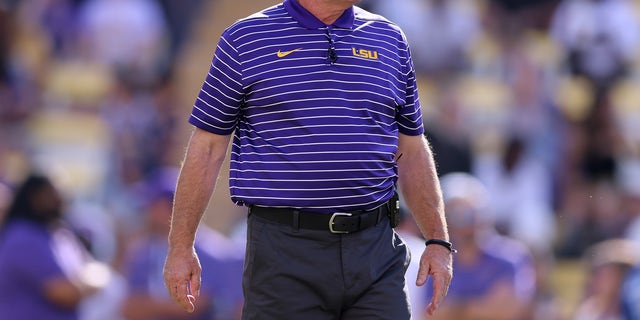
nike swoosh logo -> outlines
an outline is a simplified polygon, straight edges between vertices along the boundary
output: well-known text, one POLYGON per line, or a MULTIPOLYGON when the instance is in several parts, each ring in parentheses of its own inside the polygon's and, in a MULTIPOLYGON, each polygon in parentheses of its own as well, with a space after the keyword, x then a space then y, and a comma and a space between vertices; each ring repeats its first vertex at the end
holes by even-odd
POLYGON ((302 49, 303 48, 299 48, 288 51, 282 52, 279 49, 277 53, 278 58, 283 58, 293 53, 302 49))

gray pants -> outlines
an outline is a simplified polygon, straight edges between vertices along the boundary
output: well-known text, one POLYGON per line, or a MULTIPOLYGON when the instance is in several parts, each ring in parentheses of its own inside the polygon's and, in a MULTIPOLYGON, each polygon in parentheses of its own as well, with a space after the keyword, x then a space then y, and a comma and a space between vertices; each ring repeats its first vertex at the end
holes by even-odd
POLYGON ((278 224, 250 215, 248 221, 247 245, 243 281, 245 300, 242 319, 271 319, 275 320, 298 319, 312 320, 363 319, 382 319, 397 320, 410 319, 407 295, 404 289, 404 275, 410 259, 407 247, 390 226, 386 218, 372 228, 350 234, 332 234, 328 231, 306 230, 278 224))

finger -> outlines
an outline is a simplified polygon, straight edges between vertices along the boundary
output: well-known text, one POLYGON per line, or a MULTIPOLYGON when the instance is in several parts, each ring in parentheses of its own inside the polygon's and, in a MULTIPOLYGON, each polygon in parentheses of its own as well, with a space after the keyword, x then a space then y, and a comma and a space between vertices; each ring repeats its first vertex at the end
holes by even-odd
POLYGON ((432 315, 436 310, 444 299, 446 293, 446 289, 445 280, 443 276, 439 275, 433 275, 433 296, 427 308, 428 315, 432 315))
POLYGON ((416 280, 416 285, 419 286, 423 286, 427 281, 429 274, 430 271, 428 267, 423 267, 422 263, 419 268, 416 280))
POLYGON ((188 286, 188 282, 186 281, 179 281, 176 287, 176 296, 173 298, 179 303, 182 308, 189 312, 193 312, 195 308, 195 307, 192 301, 190 301, 189 297, 188 286))
POLYGON ((437 306, 431 301, 427 308, 427 313, 429 316, 433 316, 434 315, 436 310, 437 310, 437 306))
POLYGON ((200 296, 201 282, 201 272, 197 271, 196 271, 192 273, 191 278, 189 282, 189 287, 191 295, 193 295, 196 299, 200 296))

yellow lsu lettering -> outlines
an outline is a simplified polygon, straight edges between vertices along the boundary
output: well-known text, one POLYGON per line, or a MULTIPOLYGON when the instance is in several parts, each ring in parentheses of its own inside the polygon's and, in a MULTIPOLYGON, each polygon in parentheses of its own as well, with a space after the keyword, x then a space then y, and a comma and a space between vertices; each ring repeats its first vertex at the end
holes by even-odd
POLYGON ((359 49, 359 50, 353 47, 352 46, 352 51, 353 55, 359 57, 367 59, 376 60, 378 60, 378 52, 376 51, 369 50, 363 49, 359 49))

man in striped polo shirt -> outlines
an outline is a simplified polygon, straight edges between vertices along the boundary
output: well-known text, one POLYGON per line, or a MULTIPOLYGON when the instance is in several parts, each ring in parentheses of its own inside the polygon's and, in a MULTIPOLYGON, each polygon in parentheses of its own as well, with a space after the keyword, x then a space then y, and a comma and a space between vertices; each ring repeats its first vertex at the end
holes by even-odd
POLYGON ((212 192, 232 134, 230 181, 231 198, 236 204, 249 207, 247 248, 243 284, 245 294, 244 319, 410 319, 404 284, 404 274, 409 258, 406 246, 392 229, 392 219, 396 212, 395 190, 398 185, 427 242, 416 284, 423 285, 429 275, 433 277, 435 293, 427 311, 432 314, 445 296, 452 275, 451 254, 440 189, 431 152, 425 140, 413 66, 406 38, 397 26, 385 19, 354 6, 357 0, 286 0, 237 22, 223 32, 205 80, 188 121, 195 126, 185 157, 176 192, 165 272, 166 285, 174 299, 188 311, 192 311, 200 286, 200 267, 193 246, 196 230, 212 192))

